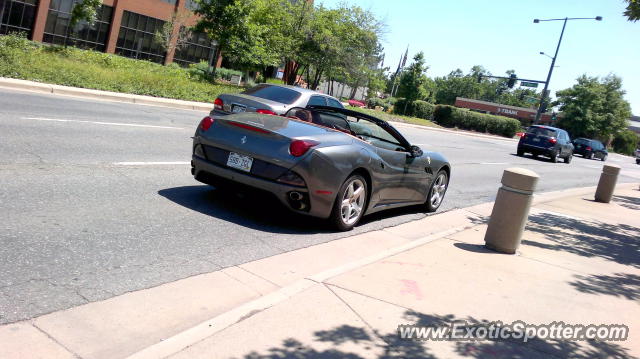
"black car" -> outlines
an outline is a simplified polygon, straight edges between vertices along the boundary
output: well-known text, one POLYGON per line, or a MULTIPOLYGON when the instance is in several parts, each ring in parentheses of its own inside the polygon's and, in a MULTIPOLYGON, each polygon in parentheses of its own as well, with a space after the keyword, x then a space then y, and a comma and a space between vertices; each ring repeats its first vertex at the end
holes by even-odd
POLYGON ((604 161, 607 159, 608 153, 605 146, 599 141, 591 139, 582 138, 578 138, 573 141, 574 149, 574 154, 577 154, 589 159, 593 159, 595 158, 604 161))
POLYGON ((567 132, 561 129, 548 126, 538 125, 534 125, 529 127, 524 135, 520 138, 517 149, 517 155, 522 156, 526 153, 530 153, 535 157, 542 155, 549 157, 553 163, 557 162, 557 158, 562 158, 565 163, 570 163, 573 155, 574 147, 567 132))

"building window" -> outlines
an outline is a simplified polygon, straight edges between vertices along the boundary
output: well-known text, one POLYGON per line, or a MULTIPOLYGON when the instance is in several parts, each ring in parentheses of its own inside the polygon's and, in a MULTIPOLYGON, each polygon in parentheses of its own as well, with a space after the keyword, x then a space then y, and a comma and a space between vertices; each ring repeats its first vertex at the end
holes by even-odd
POLYGON ((161 20, 127 11, 124 11, 120 30, 116 47, 116 53, 125 56, 138 59, 143 59, 162 64, 164 61, 166 53, 159 44, 154 41, 154 34, 162 29, 165 22, 161 20))
POLYGON ((188 42, 181 48, 175 52, 174 61, 175 62, 183 66, 204 61, 208 63, 214 54, 215 48, 212 44, 212 42, 205 33, 192 32, 188 42))
POLYGON ((6 0, 4 1, 0 1, 0 34, 7 34, 13 32, 26 32, 30 38, 33 25, 35 20, 37 4, 38 0, 6 0))
MULTIPOLYGON (((77 24, 75 28, 68 35, 67 44, 69 45, 101 51, 105 51, 109 31, 109 27, 112 17, 113 8, 109 6, 103 5, 97 10, 97 18, 94 24, 90 26, 87 22, 83 21, 77 24)), ((47 20, 44 33, 43 42, 55 44, 64 45, 68 30, 71 11, 76 0, 52 0, 50 4, 47 20)))
POLYGON ((186 0, 185 7, 190 10, 193 11, 197 10, 198 8, 198 4, 193 0, 186 0))

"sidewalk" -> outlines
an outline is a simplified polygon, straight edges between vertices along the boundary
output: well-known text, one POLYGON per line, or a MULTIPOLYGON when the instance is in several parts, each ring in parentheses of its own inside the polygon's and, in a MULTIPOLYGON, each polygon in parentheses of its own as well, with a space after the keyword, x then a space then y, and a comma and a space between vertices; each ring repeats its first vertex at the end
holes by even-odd
POLYGON ((578 189, 540 195, 535 199, 519 255, 503 255, 486 250, 483 246, 486 219, 492 207, 490 203, 440 214, 387 229, 338 240, 105 300, 0 327, 0 358, 320 358, 551 358, 626 358, 640 355, 640 220, 640 192, 637 185, 618 185, 613 204, 592 202, 594 188, 578 189), (519 319, 529 324, 545 324, 560 320, 568 324, 626 324, 630 329, 627 342, 564 342, 536 339, 526 344, 510 341, 402 341, 397 336, 398 324, 437 325, 457 320, 511 323, 519 319))
MULTIPOLYGON (((476 226, 347 272, 322 279, 309 278, 309 287, 280 303, 226 328, 174 354, 169 358, 340 358, 413 358, 455 358, 459 357, 494 358, 596 358, 623 358, 640 355, 640 238, 640 211, 640 193, 635 186, 619 186, 615 204, 608 205, 590 201, 591 196, 574 196, 537 204, 532 212, 519 256, 501 255, 483 248, 484 223, 482 219, 470 216, 476 226), (400 324, 441 325, 456 320, 476 323, 498 321, 508 323, 518 320, 533 324, 543 324, 558 321, 574 324, 627 324, 631 329, 627 342, 557 342, 549 340, 534 340, 526 344, 505 341, 463 342, 423 342, 398 340, 396 328, 400 324)), ((412 231, 421 226, 420 221, 394 228, 392 232, 412 231)), ((479 206, 468 210, 471 214, 486 215, 490 206, 479 206)), ((149 351, 137 357, 157 357, 158 352, 149 351)), ((171 347, 169 340, 164 347, 171 347)))

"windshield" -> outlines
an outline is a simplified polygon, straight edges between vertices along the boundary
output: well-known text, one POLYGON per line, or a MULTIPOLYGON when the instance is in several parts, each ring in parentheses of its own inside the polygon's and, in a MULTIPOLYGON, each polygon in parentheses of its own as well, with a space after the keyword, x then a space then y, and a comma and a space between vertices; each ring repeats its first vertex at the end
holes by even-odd
POLYGON ((294 90, 288 88, 277 86, 273 86, 266 84, 261 84, 243 92, 241 94, 249 95, 273 101, 285 104, 291 104, 297 100, 301 95, 300 93, 294 90))

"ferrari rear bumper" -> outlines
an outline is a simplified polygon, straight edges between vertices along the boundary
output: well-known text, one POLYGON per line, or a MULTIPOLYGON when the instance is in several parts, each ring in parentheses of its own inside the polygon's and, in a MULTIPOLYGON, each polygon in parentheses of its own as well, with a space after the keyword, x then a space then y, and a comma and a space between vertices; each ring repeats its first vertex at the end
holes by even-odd
POLYGON ((271 193, 283 204, 288 208, 297 213, 309 215, 324 218, 329 217, 325 210, 318 208, 323 206, 314 206, 314 201, 308 189, 289 185, 243 173, 236 170, 221 166, 194 155, 192 158, 192 173, 196 180, 215 186, 223 182, 244 185, 271 193))

